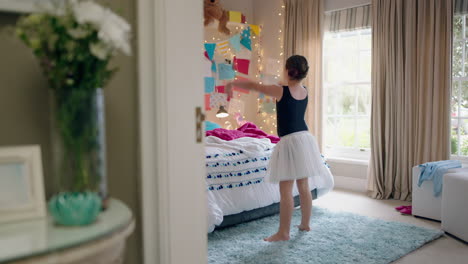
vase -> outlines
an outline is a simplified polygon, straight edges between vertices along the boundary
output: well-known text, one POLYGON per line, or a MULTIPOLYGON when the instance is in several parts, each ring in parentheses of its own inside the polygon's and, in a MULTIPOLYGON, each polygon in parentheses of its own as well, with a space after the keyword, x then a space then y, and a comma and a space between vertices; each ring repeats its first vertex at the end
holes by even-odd
POLYGON ((96 202, 95 196, 99 197, 100 209, 102 205, 101 201, 107 200, 106 156, 104 104, 103 89, 86 89, 78 88, 76 89, 65 89, 53 90, 52 99, 52 148, 54 175, 58 192, 50 201, 49 206, 52 215, 58 223, 65 225, 80 225, 91 222, 78 219, 76 224, 64 215, 68 213, 72 216, 78 216, 72 211, 81 212, 89 210, 91 201, 96 202), (55 208, 54 213, 50 208, 55 208), (63 222, 64 217, 68 220, 63 222), (83 203, 81 208, 79 202, 83 203))

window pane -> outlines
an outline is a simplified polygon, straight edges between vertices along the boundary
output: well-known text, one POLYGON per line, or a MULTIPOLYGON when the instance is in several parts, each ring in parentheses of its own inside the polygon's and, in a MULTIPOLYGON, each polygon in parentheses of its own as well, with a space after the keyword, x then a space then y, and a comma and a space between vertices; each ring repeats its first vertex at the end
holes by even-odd
POLYGON ((357 129, 358 147, 361 148, 370 148, 370 119, 368 118, 361 118, 357 120, 357 129))
POLYGON ((333 155, 340 155, 340 150, 347 148, 354 150, 361 148, 370 148, 370 142, 371 80, 371 64, 372 60, 371 56, 372 40, 371 30, 363 30, 338 33, 328 33, 325 35, 323 64, 324 68, 324 87, 325 119, 324 134, 326 147, 331 149, 333 155))
POLYGON ((463 16, 454 16, 453 23, 453 33, 454 39, 460 39, 462 38, 463 30, 462 32, 463 26, 463 16))
POLYGON ((358 87, 357 85, 358 93, 358 103, 357 110, 358 108, 357 114, 362 115, 369 115, 370 117, 371 111, 371 89, 370 85, 359 85, 358 87))
POLYGON ((333 55, 333 51, 335 51, 338 49, 340 42, 340 40, 336 34, 326 34, 325 36, 324 47, 324 51, 326 55, 333 55))
POLYGON ((355 100, 356 94, 356 90, 355 86, 349 85, 345 85, 347 86, 343 86, 339 89, 337 94, 341 95, 338 102, 338 113, 346 115, 354 115, 356 111, 356 105, 355 100))
POLYGON ((340 118, 338 122, 338 129, 339 145, 345 147, 354 147, 355 145, 355 119, 353 118, 340 118))
POLYGON ((468 117, 468 81, 464 81, 462 82, 461 91, 461 97, 458 99, 460 104, 460 117, 468 117))
POLYGON ((451 116, 453 117, 457 117, 458 115, 458 106, 460 85, 460 81, 454 81, 452 82, 451 107, 451 116))
POLYGON ((458 129, 458 119, 452 119, 451 122, 451 154, 454 155, 458 155, 458 137, 457 133, 458 129))
MULTIPOLYGON (((468 76, 468 56, 467 58, 468 54, 468 41, 464 41, 463 44, 464 42, 464 48, 463 52, 465 60, 464 60, 464 64, 462 64, 464 68, 464 71, 462 76, 464 77, 468 76)), ((463 63, 463 62, 459 62, 462 63, 463 63)))
POLYGON ((358 62, 359 56, 356 50, 354 45, 350 45, 347 40, 345 43, 347 43, 340 54, 340 58, 338 59, 339 63, 338 63, 335 71, 339 74, 339 80, 343 82, 344 81, 350 82, 351 81, 357 81, 358 75, 356 69, 358 69, 358 62))
POLYGON ((325 131, 324 138, 325 136, 325 145, 328 146, 338 146, 339 144, 337 135, 338 127, 337 122, 338 118, 327 118, 326 122, 325 131))
POLYGON ((460 141, 459 145, 460 149, 460 155, 467 156, 468 156, 468 120, 464 119, 460 119, 459 121, 460 137, 460 141))
POLYGON ((340 93, 336 92, 338 90, 333 88, 328 88, 326 92, 327 94, 326 113, 328 115, 336 115, 341 114, 342 110, 338 103, 340 99, 341 95, 340 93))
POLYGON ((458 41, 454 42, 452 64, 452 72, 454 77, 463 77, 463 44, 465 44, 461 41, 458 41))
POLYGON ((342 72, 340 68, 341 68, 341 62, 338 56, 331 56, 329 57, 328 57, 326 62, 325 65, 325 72, 326 70, 325 81, 328 83, 336 83, 341 81, 342 79, 342 75, 341 77, 342 72))
POLYGON ((365 32, 361 35, 360 43, 359 41, 360 49, 363 50, 371 50, 372 42, 372 38, 371 31, 369 30, 365 32))
POLYGON ((361 51, 360 54, 359 69, 359 73, 358 80, 361 81, 369 81, 370 83, 371 77, 371 52, 369 51, 361 51))
MULTIPOLYGON (((464 29, 465 33, 465 38, 467 38, 468 34, 468 29, 467 31, 468 25, 468 17, 467 19, 466 15, 462 16, 461 14, 460 17, 466 17, 465 18, 465 25, 464 29)), ((462 32, 460 35, 461 35, 464 33, 462 32)))

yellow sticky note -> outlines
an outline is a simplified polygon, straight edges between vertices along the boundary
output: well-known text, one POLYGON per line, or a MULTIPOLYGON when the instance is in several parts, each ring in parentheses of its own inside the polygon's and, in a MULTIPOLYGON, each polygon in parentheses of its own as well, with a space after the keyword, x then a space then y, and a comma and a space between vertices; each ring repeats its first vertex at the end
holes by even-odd
POLYGON ((259 25, 250 25, 250 27, 253 33, 258 36, 260 35, 260 29, 259 25))
POLYGON ((241 12, 233 11, 229 11, 229 21, 240 23, 241 23, 242 19, 242 16, 241 12))

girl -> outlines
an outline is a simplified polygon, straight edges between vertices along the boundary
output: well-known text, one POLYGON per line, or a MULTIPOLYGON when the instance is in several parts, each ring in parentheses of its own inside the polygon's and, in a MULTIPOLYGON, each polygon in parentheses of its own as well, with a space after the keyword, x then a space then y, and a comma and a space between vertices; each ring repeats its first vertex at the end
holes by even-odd
POLYGON ((275 98, 277 102, 277 131, 281 141, 276 145, 269 164, 269 182, 279 183, 280 193, 280 224, 278 232, 264 240, 269 242, 289 240, 291 220, 294 207, 293 194, 293 186, 295 180, 300 197, 302 219, 298 229, 302 231, 310 231, 310 220, 312 208, 312 199, 309 187, 309 176, 315 186, 333 185, 333 180, 329 170, 323 161, 315 137, 310 134, 304 118, 308 101, 308 93, 306 88, 302 85, 302 81, 307 75, 309 67, 306 58, 295 54, 286 60, 285 75, 288 86, 270 85, 263 85, 248 81, 234 81, 226 85, 226 91, 232 98, 232 90, 233 86, 260 92, 275 98))

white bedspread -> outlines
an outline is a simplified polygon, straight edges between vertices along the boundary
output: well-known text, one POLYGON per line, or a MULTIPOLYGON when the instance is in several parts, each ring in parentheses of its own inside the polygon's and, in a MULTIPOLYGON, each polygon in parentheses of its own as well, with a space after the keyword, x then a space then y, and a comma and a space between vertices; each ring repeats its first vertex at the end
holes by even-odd
MULTIPOLYGON (((245 137, 230 141, 227 141, 211 136, 206 138, 205 150, 206 156, 206 165, 207 173, 205 177, 207 186, 208 212, 208 232, 212 232, 216 225, 221 224, 225 215, 236 214, 245 211, 267 206, 280 201, 280 197, 278 185, 269 183, 265 181, 268 163, 275 144, 272 144, 269 139, 258 139, 245 137)), ((309 181, 309 185, 311 190, 316 188, 313 183, 309 181)), ((298 195, 297 187, 294 187, 293 194, 298 195)))

